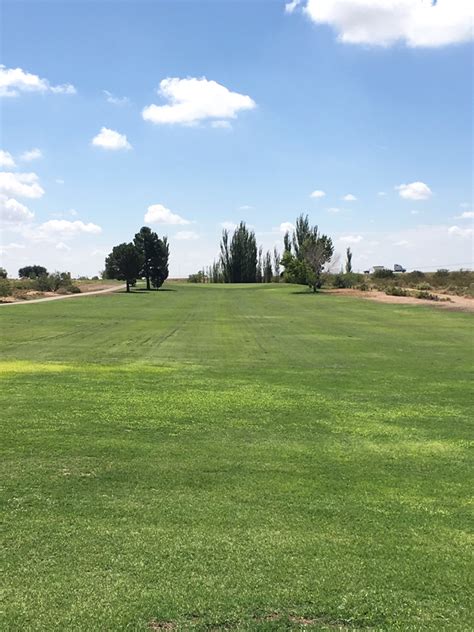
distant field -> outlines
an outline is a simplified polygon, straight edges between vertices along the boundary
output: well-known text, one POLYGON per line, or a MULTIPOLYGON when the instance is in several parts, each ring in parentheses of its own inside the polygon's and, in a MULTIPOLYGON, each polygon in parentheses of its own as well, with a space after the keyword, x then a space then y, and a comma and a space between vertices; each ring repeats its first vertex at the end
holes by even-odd
POLYGON ((2 630, 300 630, 471 630, 469 500, 472 462, 467 454, 472 431, 473 316, 426 307, 400 306, 325 294, 313 295, 293 285, 230 286, 170 284, 162 291, 123 293, 5 308, 0 311, 2 450, 5 550, 3 567, 6 586, 2 630))

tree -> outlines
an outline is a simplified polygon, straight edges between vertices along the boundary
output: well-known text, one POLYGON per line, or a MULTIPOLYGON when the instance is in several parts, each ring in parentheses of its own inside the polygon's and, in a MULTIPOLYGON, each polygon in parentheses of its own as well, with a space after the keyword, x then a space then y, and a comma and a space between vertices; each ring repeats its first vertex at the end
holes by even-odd
POLYGON ((309 237, 303 242, 302 248, 303 258, 306 264, 307 274, 306 282, 312 288, 314 293, 321 285, 321 274, 326 263, 330 261, 334 251, 332 240, 325 235, 318 234, 317 226, 314 229, 309 237))
POLYGON ((164 282, 168 277, 169 273, 169 246, 167 237, 163 237, 163 240, 157 237, 150 260, 149 268, 150 278, 153 287, 157 289, 161 287, 164 282))
POLYGON ((19 278, 28 278, 32 279, 47 275, 48 273, 46 268, 42 266, 36 265, 29 265, 31 266, 26 266, 19 269, 18 274, 19 278))
POLYGON ((273 261, 275 277, 279 278, 280 274, 281 255, 280 254, 276 247, 274 247, 273 254, 273 261))
POLYGON ((114 247, 108 256, 105 261, 105 271, 107 278, 112 279, 122 280, 126 281, 126 291, 130 293, 130 284, 134 284, 139 277, 143 266, 143 260, 142 255, 137 247, 132 243, 123 243, 114 247))
POLYGON ((273 278, 272 257, 271 252, 267 251, 264 258, 263 269, 263 281, 266 283, 271 283, 273 278))
POLYGON ((157 234, 151 231, 150 227, 143 226, 138 233, 136 233, 134 240, 134 244, 141 254, 143 261, 143 265, 140 275, 146 278, 146 286, 147 290, 151 290, 150 283, 150 268, 151 262, 158 238, 157 234))
POLYGON ((248 230, 244 222, 241 222, 234 232, 232 238, 229 243, 229 231, 223 230, 220 248, 220 261, 223 279, 227 283, 254 283, 257 279, 257 272, 258 262, 256 238, 254 232, 248 230))
POLYGON ((346 251, 346 259, 345 270, 346 274, 348 274, 352 273, 352 253, 350 247, 348 247, 346 251))
POLYGON ((308 215, 301 215, 297 218, 291 241, 288 233, 284 234, 285 251, 281 260, 281 264, 285 268, 284 277, 287 282, 308 285, 315 291, 321 284, 321 275, 325 265, 330 262, 334 251, 332 240, 327 236, 319 233, 317 226, 311 226, 308 215))
POLYGON ((0 267, 0 278, 6 279, 8 275, 6 269, 2 267, 0 267))

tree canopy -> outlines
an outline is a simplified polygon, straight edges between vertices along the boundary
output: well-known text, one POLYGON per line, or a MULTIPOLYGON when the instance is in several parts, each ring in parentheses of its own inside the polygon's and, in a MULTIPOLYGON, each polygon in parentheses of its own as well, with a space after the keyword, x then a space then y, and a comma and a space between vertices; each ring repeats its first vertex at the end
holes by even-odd
POLYGON ((143 259, 142 254, 134 243, 123 243, 114 247, 106 259, 105 264, 105 269, 106 277, 112 279, 122 280, 126 281, 126 291, 130 293, 130 285, 133 285, 139 277, 143 268, 143 259))

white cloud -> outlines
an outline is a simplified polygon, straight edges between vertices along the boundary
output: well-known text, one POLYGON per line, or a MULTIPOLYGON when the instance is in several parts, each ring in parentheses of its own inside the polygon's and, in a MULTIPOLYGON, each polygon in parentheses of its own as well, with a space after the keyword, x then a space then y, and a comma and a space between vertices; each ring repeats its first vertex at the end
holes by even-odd
POLYGON ((302 0, 291 0, 291 1, 285 4, 285 12, 289 14, 293 13, 296 8, 300 5, 302 0))
POLYGON ((161 204, 155 204, 148 207, 147 212, 144 217, 144 221, 148 223, 155 223, 171 225, 184 225, 192 223, 170 210, 161 204))
POLYGON ((434 47, 466 42, 473 38, 472 24, 474 3, 470 0, 308 0, 304 11, 315 24, 326 24, 332 26, 338 34, 339 41, 352 44, 364 44, 380 46, 389 46, 401 41, 410 47, 434 47))
POLYGON ((50 84, 48 80, 41 78, 37 75, 32 74, 25 71, 20 68, 11 69, 7 68, 3 65, 0 65, 0 96, 11 97, 16 97, 22 92, 39 92, 44 93, 49 92, 54 93, 75 94, 76 90, 72 84, 63 84, 54 86, 50 84))
POLYGON ((394 243, 392 244, 395 246, 402 247, 406 247, 410 245, 410 244, 411 243, 406 240, 401 240, 394 243))
POLYGON ((348 236, 343 236, 338 239, 338 241, 345 243, 351 244, 355 244, 360 243, 363 239, 364 238, 360 235, 346 235, 348 236))
POLYGON ((0 193, 13 196, 31 198, 39 198, 43 196, 44 190, 38 183, 38 176, 34 173, 22 173, 0 172, 0 193))
POLYGON ((4 150, 0 150, 0 167, 3 168, 13 168, 16 166, 13 157, 9 152, 4 150))
POLYGON ((327 209, 327 212, 331 214, 337 214, 341 212, 341 209, 336 207, 331 207, 327 209))
POLYGON ((461 213, 461 215, 455 217, 458 219, 474 219, 474 211, 465 211, 461 213))
POLYGON ((0 194, 0 217, 3 224, 19 224, 31 221, 34 217, 34 213, 30 211, 27 207, 16 200, 0 194))
POLYGON ((237 224, 231 221, 223 221, 225 222, 221 222, 220 225, 223 229, 231 231, 235 230, 237 228, 237 224))
POLYGON ((287 232, 291 232, 293 231, 295 227, 294 226, 291 222, 282 222, 279 227, 279 231, 283 234, 285 234, 287 232))
POLYGON ((324 191, 320 190, 314 190, 310 195, 311 198, 320 199, 318 198, 323 198, 326 194, 324 191))
POLYGON ((424 200, 430 198, 432 195, 432 191, 426 184, 422 182, 417 181, 409 184, 402 184, 395 187, 399 192, 399 196, 405 199, 416 200, 424 200))
POLYGON ((15 250, 24 249, 27 247, 23 244, 20 244, 13 242, 6 245, 2 246, 2 248, 4 251, 11 250, 15 250))
POLYGON ((102 232, 101 227, 93 223, 85 223, 79 220, 74 221, 54 219, 55 220, 50 220, 38 226, 35 237, 39 239, 59 238, 62 239, 67 240, 82 234, 98 234, 102 232))
POLYGON ((191 125, 207 119, 234 119, 239 111, 252 109, 256 107, 255 103, 249 96, 233 92, 224 86, 214 81, 203 78, 168 78, 161 80, 158 94, 170 103, 163 105, 152 104, 143 109, 142 115, 145 120, 158 124, 184 124, 191 125))
POLYGON ((104 127, 102 127, 100 132, 92 139, 92 145, 108 150, 119 150, 124 149, 128 150, 132 147, 128 141, 126 135, 120 133, 114 130, 104 127))
POLYGON ((216 120, 211 123, 211 127, 218 129, 232 129, 232 126, 230 122, 226 120, 216 120))
POLYGON ((105 95, 107 102, 116 105, 124 105, 128 103, 129 103, 129 101, 128 97, 118 97, 114 95, 110 92, 106 90, 103 90, 103 94, 105 95))
POLYGON ((59 242, 55 246, 57 250, 70 251, 71 249, 72 248, 63 242, 59 242))
POLYGON ((20 160, 28 162, 34 160, 41 158, 43 156, 42 151, 38 148, 33 148, 33 149, 26 151, 20 155, 20 160))
POLYGON ((180 240, 195 240, 199 238, 199 236, 196 232, 192 231, 178 231, 174 236, 175 239, 180 240))
POLYGON ((474 234, 474 229, 470 228, 461 228, 456 225, 452 226, 448 228, 448 233, 451 235, 466 238, 472 237, 474 234))
POLYGON ((352 194, 347 194, 341 198, 345 201, 353 201, 357 200, 356 196, 355 196, 352 194))

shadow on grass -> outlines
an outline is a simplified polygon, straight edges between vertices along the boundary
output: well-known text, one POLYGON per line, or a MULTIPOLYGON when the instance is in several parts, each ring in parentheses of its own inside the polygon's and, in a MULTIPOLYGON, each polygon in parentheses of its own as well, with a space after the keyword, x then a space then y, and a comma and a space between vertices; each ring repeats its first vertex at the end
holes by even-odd
MULTIPOLYGON (((156 292, 173 292, 177 291, 176 289, 172 288, 150 288, 149 290, 145 288, 131 288, 130 292, 127 292, 130 294, 156 292)), ((127 294, 126 290, 121 290, 115 293, 127 294)))

